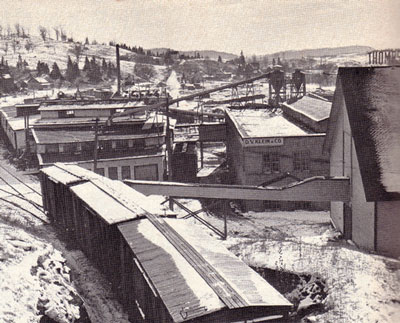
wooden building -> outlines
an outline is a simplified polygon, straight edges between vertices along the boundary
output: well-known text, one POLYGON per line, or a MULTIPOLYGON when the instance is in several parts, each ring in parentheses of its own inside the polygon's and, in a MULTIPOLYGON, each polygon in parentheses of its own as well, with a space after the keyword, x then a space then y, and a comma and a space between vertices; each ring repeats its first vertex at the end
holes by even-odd
POLYGON ((28 88, 34 90, 45 90, 50 89, 53 87, 53 83, 44 77, 30 77, 26 82, 28 88))
POLYGON ((44 207, 50 217, 64 233, 69 242, 81 248, 85 253, 104 273, 110 280, 117 295, 127 311, 132 322, 260 322, 270 320, 285 320, 291 307, 290 303, 260 276, 253 270, 232 254, 221 244, 209 235, 194 228, 183 219, 160 218, 164 212, 153 200, 130 188, 120 181, 113 181, 74 165, 57 164, 42 170, 41 181, 44 207))
POLYGON ((113 104, 93 104, 49 105, 39 108, 41 118, 35 124, 32 132, 37 148, 37 155, 40 167, 52 164, 56 162, 75 163, 85 168, 93 170, 95 155, 95 143, 97 139, 97 163, 96 172, 112 179, 127 179, 162 180, 165 172, 165 140, 166 130, 163 116, 153 114, 149 116, 142 114, 136 117, 119 117, 114 119, 112 123, 107 123, 107 119, 115 113, 131 108, 130 103, 115 103, 113 104), (96 137, 96 119, 98 119, 97 132, 96 137))
POLYGON ((329 117, 332 103, 325 98, 311 95, 307 95, 295 101, 290 103, 286 102, 282 104, 281 108, 286 118, 302 125, 308 128, 317 133, 326 133, 329 120, 329 117))
POLYGON ((27 138, 31 146, 35 144, 27 129, 31 129, 34 123, 41 118, 39 114, 35 113, 35 108, 37 111, 38 105, 36 104, 22 104, 20 105, 12 106, 8 106, 0 108, 0 123, 3 131, 12 147, 16 151, 22 152, 26 148, 27 138))
MULTIPOLYGON (((266 110, 245 110, 241 111, 227 110, 226 115, 226 122, 227 132, 226 139, 228 164, 233 184, 283 187, 306 178, 329 174, 329 157, 323 154, 322 149, 325 137, 325 133, 318 133, 307 128, 301 127, 287 119, 284 115, 266 110)), ((330 208, 326 202, 315 202, 303 201, 291 202, 289 194, 288 201, 243 201, 243 208, 250 210, 283 210, 306 209, 316 210, 330 208)))
POLYGON ((0 94, 3 93, 8 93, 12 92, 16 90, 13 77, 8 73, 5 73, 0 70, 0 94))
POLYGON ((330 155, 330 175, 335 176, 346 176, 350 178, 351 188, 350 203, 331 202, 331 215, 334 225, 343 232, 346 238, 351 239, 359 246, 374 251, 396 257, 400 257, 400 103, 400 67, 358 67, 356 68, 340 68, 339 71, 326 141, 324 148, 330 155))

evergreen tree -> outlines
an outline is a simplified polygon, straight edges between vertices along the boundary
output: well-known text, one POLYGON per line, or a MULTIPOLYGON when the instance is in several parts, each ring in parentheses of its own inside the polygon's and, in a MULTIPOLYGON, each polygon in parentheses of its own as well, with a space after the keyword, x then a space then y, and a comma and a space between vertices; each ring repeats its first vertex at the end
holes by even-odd
POLYGON ((222 59, 220 55, 218 57, 218 62, 221 63, 222 63, 222 59))
POLYGON ((74 62, 76 63, 73 63, 73 71, 74 79, 75 79, 80 76, 80 72, 78 62, 74 62))
POLYGON ((108 68, 105 58, 103 58, 102 63, 102 73, 105 74, 107 73, 107 68, 108 68))
POLYGON ((68 57, 67 68, 65 75, 65 77, 69 82, 73 81, 75 77, 74 76, 74 67, 71 59, 69 55, 68 57))
POLYGON ((37 63, 36 71, 37 69, 37 74, 40 75, 42 71, 41 70, 42 65, 41 64, 40 59, 37 63))
POLYGON ((239 59, 239 64, 241 65, 245 65, 245 58, 243 52, 244 51, 241 51, 239 59))
POLYGON ((88 74, 89 80, 96 83, 100 81, 101 81, 101 74, 100 67, 97 63, 95 57, 92 57, 92 59, 90 62, 90 70, 88 74))
POLYGON ((45 63, 43 63, 42 66, 42 72, 43 74, 47 74, 48 75, 50 71, 48 65, 45 63))
POLYGON ((89 45, 89 41, 87 36, 85 39, 85 45, 89 45))
POLYGON ((52 70, 50 74, 50 77, 55 80, 57 79, 61 79, 62 77, 61 73, 58 66, 56 62, 55 61, 52 67, 52 70))
POLYGON ((85 61, 83 69, 84 72, 89 72, 90 70, 90 63, 88 58, 86 55, 85 60, 85 61))

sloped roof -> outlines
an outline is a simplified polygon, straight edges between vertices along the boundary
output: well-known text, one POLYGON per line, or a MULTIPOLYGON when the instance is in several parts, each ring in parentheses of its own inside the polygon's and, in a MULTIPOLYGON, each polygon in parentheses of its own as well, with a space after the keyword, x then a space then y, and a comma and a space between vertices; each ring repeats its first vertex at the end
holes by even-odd
POLYGON ((313 97, 309 96, 305 96, 297 101, 290 104, 284 103, 285 106, 295 111, 300 113, 314 121, 318 122, 329 118, 331 107, 331 103, 327 100, 320 99, 313 97))
MULTIPOLYGON (((358 67, 354 68, 339 68, 338 79, 340 83, 354 141, 367 201, 372 201, 400 199, 400 67, 358 67)), ((340 99, 335 95, 336 100, 340 99)))

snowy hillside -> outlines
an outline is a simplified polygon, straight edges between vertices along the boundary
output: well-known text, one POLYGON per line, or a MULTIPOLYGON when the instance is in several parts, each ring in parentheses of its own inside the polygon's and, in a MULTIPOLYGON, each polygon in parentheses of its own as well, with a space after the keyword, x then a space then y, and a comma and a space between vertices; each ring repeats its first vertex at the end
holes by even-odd
MULTIPOLYGON (((67 69, 68 54, 75 63, 77 58, 74 49, 77 43, 59 41, 52 39, 48 39, 44 42, 40 37, 32 36, 29 38, 16 38, 17 45, 13 45, 13 39, 0 39, 0 57, 4 57, 4 60, 7 61, 9 66, 16 66, 18 60, 18 56, 21 55, 22 60, 26 60, 29 69, 32 70, 36 69, 38 60, 45 63, 51 68, 55 61, 61 70, 67 69), (31 43, 31 48, 27 49, 27 44, 31 43)), ((82 69, 84 65, 85 57, 91 58, 95 57, 100 64, 103 58, 107 61, 116 65, 116 51, 114 46, 102 44, 82 44, 82 50, 79 56, 79 68, 82 69)), ((129 74, 133 74, 135 66, 135 58, 136 54, 124 49, 120 48, 121 64, 121 73, 123 77, 129 74)), ((156 73, 154 82, 164 79, 165 66, 154 66, 156 73)))

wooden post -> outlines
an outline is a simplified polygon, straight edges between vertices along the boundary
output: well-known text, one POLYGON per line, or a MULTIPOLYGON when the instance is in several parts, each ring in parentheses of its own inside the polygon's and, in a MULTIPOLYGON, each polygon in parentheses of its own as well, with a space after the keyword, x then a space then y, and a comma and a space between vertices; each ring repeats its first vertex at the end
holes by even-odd
POLYGON ((223 209, 224 215, 224 240, 226 240, 228 235, 227 222, 227 214, 228 208, 226 207, 225 200, 223 205, 224 205, 223 209))
POLYGON ((95 173, 97 168, 98 150, 98 124, 99 120, 100 119, 96 118, 95 123, 95 130, 94 147, 94 153, 93 166, 93 170, 95 173))
MULTIPOLYGON (((168 177, 168 181, 172 181, 173 179, 172 166, 172 152, 171 141, 170 130, 169 109, 169 96, 167 91, 165 91, 166 99, 166 137, 167 157, 168 177)), ((170 197, 169 202, 169 206, 170 210, 173 210, 174 206, 173 200, 170 197)))
POLYGON ((200 142, 200 156, 201 168, 203 168, 204 160, 203 146, 203 142, 201 140, 200 142))

